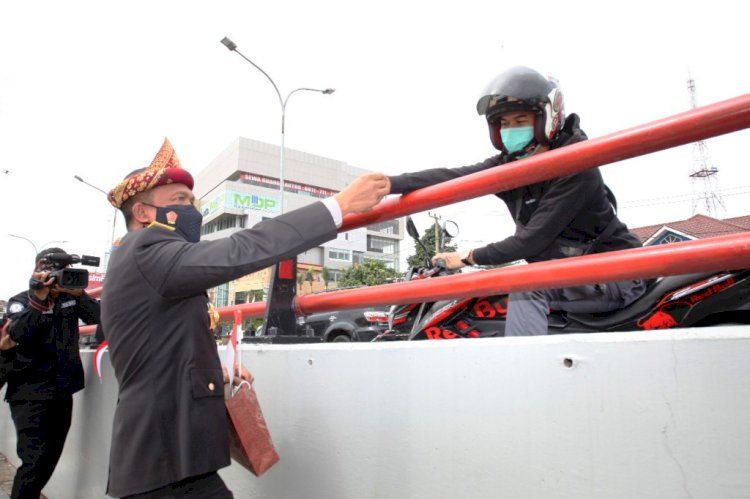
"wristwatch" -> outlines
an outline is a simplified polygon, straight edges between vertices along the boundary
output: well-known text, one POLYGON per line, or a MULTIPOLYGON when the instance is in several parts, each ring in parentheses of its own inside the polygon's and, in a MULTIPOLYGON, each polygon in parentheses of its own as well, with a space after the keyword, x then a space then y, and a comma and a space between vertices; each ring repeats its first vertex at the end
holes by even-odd
POLYGON ((461 260, 461 261, 464 265, 471 266, 475 265, 475 261, 474 263, 472 256, 473 250, 466 250, 460 254, 461 260))

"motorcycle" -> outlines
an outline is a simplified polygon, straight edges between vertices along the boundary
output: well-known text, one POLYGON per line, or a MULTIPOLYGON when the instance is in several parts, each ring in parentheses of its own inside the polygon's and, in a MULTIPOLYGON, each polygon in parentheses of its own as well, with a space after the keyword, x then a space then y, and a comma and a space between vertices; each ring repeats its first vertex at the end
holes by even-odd
MULTIPOLYGON (((571 313, 553 310, 549 316, 549 334, 654 330, 730 324, 750 324, 750 269, 738 269, 725 271, 669 276, 651 280, 643 296, 625 308, 605 313, 571 313)), ((508 299, 507 293, 498 295, 391 306, 389 313, 389 328, 372 341, 388 339, 428 340, 495 337, 504 336, 508 299)), ((443 264, 433 265, 427 256, 425 267, 409 269, 406 280, 433 278, 448 274, 443 264)), ((428 251, 419 238, 419 234, 411 218, 407 218, 407 231, 429 256, 428 251)))

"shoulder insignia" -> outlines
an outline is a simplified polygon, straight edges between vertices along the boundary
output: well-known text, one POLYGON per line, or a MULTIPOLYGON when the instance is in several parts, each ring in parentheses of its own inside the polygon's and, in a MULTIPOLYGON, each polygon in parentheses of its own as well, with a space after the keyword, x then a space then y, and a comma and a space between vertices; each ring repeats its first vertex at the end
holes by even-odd
POLYGON ((9 314, 13 314, 18 313, 24 310, 25 308, 24 304, 20 302, 11 302, 8 307, 8 312, 9 314))

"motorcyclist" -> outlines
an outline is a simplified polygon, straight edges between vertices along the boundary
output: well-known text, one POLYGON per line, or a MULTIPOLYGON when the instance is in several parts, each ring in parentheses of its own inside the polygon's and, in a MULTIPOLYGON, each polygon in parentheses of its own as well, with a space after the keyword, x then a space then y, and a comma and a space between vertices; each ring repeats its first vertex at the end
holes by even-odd
MULTIPOLYGON (((506 203, 516 226, 515 234, 498 242, 460 252, 439 253, 432 260, 444 259, 449 269, 458 269, 468 265, 497 265, 524 259, 530 263, 591 253, 598 253, 642 246, 641 241, 616 217, 614 196, 604 183, 600 171, 596 168, 495 194, 506 203)), ((501 153, 477 164, 456 168, 436 168, 390 177, 390 193, 401 194, 498 166, 588 139, 579 126, 579 118, 575 113, 565 118, 562 92, 556 82, 527 67, 515 66, 501 73, 490 82, 477 103, 477 112, 486 117, 492 144, 501 153)), ((558 289, 511 293, 509 299, 505 336, 547 335, 549 309, 585 313, 605 312, 625 307, 644 294, 646 286, 642 279, 581 286, 558 289)))

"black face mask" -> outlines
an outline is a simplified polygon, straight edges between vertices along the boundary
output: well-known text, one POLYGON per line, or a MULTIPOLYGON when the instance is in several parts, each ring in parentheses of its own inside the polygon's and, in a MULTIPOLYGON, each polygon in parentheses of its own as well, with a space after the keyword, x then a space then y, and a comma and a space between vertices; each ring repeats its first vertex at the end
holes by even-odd
POLYGON ((148 205, 156 208, 156 221, 163 224, 174 228, 176 232, 182 236, 186 241, 195 243, 200 241, 202 222, 202 215, 194 205, 171 205, 163 207, 159 207, 152 205, 148 205))

